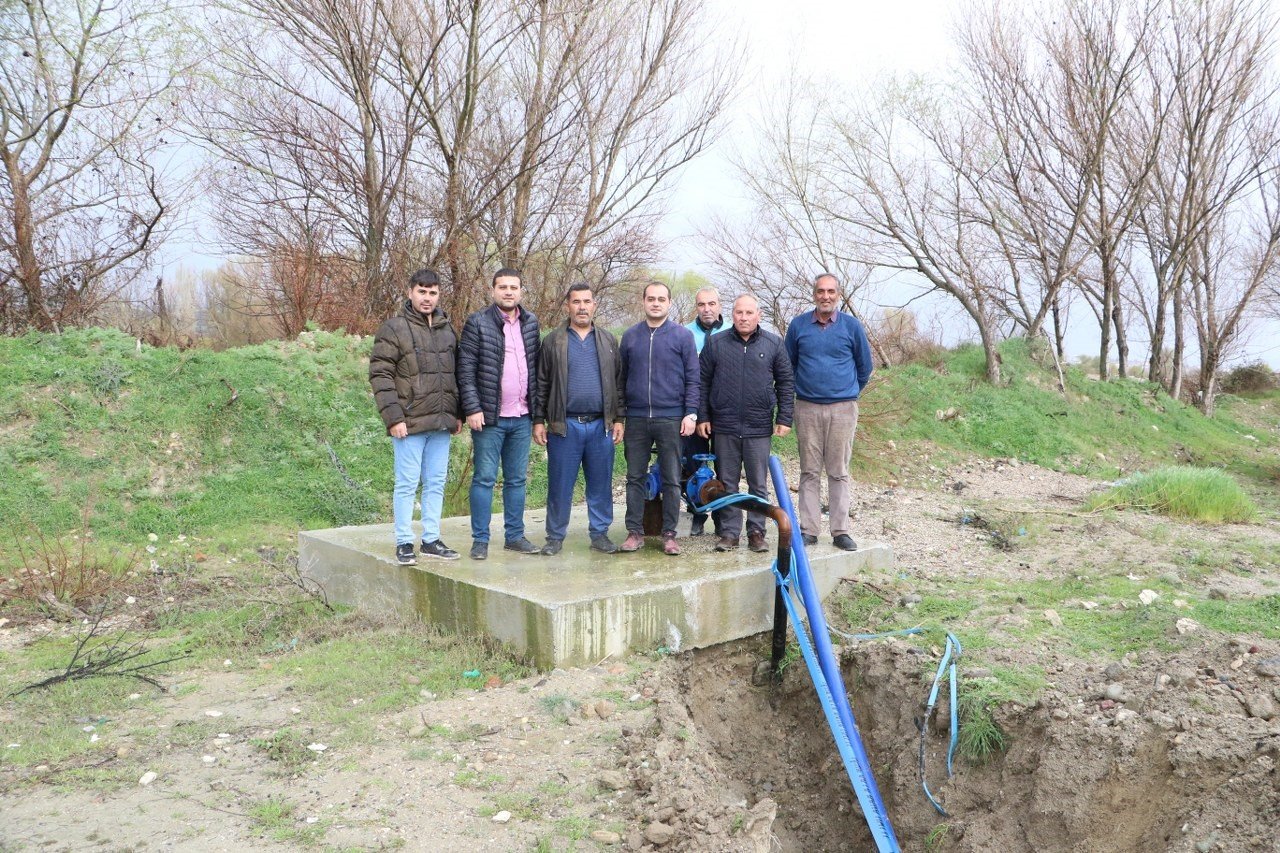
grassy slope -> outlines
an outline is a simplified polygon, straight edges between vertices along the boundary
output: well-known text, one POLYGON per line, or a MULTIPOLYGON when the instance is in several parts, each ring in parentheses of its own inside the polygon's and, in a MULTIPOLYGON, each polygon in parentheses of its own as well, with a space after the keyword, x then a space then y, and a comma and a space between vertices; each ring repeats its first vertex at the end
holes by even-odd
POLYGON ((1007 456, 1057 469, 1104 476, 1170 462, 1224 467, 1259 482, 1275 476, 1262 449, 1275 446, 1277 395, 1272 395, 1269 409, 1237 398, 1224 398, 1216 418, 1207 418, 1192 407, 1172 399, 1156 386, 1140 380, 1103 383, 1087 378, 1077 367, 1066 368, 1067 395, 1058 392, 1052 364, 1042 347, 1032 347, 1019 338, 1001 346, 1005 383, 997 387, 984 382, 982 350, 969 345, 948 354, 941 366, 911 365, 883 372, 881 384, 868 395, 866 406, 872 416, 865 429, 868 449, 882 446, 887 439, 928 442, 959 455, 1007 456), (941 421, 937 413, 954 408, 959 416, 941 421))

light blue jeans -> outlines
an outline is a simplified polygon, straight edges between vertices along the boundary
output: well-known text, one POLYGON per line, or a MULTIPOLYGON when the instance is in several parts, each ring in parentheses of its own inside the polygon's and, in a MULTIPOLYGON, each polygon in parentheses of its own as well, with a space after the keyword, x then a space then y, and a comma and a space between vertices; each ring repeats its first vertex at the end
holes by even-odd
POLYGON ((444 429, 427 432, 412 434, 402 439, 393 438, 395 483, 393 494, 393 510, 396 544, 412 543, 414 539, 413 520, 414 503, 422 486, 421 513, 424 543, 440 539, 440 523, 450 450, 450 433, 444 429))
POLYGON ((502 495, 505 542, 513 542, 525 537, 524 516, 528 462, 531 442, 531 417, 527 415, 519 417, 499 417, 497 424, 486 425, 482 431, 471 431, 473 447, 473 474, 469 497, 473 541, 479 543, 489 543, 493 497, 499 466, 501 465, 503 484, 502 495))

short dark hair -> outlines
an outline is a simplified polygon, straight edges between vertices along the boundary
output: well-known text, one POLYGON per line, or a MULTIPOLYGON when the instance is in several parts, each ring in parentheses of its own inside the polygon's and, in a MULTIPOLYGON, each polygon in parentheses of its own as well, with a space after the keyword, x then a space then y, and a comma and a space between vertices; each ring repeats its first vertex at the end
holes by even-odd
POLYGON ((497 280, 504 277, 513 277, 522 283, 522 277, 520 271, 516 269, 508 267, 502 267, 494 273, 491 286, 496 286, 497 280))
POLYGON ((642 299, 647 296, 647 291, 650 287, 657 286, 663 287, 667 292, 668 300, 671 296, 671 291, 669 286, 663 282, 656 280, 651 280, 646 283, 642 293, 642 299))
POLYGON ((425 288, 434 287, 440 288, 440 280, 438 274, 433 270, 426 267, 415 272, 410 276, 407 287, 412 288, 417 286, 421 286, 425 288))
POLYGON ((579 281, 572 284, 567 290, 565 294, 564 301, 568 301, 574 292, 588 291, 594 299, 594 293, 588 283, 579 281))

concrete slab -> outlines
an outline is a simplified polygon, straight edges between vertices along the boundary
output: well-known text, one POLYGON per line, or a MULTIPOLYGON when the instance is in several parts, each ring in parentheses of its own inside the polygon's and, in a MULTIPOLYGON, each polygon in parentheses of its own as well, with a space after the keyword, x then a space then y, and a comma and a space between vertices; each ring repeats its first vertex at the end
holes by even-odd
MULTIPOLYGON (((481 633, 509 644, 542 668, 594 664, 605 658, 664 646, 673 650, 708 646, 758 633, 771 627, 773 608, 772 554, 754 554, 743 548, 732 554, 713 553, 711 536, 680 539, 686 554, 673 558, 660 553, 657 538, 635 554, 604 555, 589 551, 585 507, 575 507, 562 553, 554 558, 503 551, 499 533, 486 561, 469 560, 470 530, 468 518, 449 518, 442 523, 442 539, 464 554, 457 562, 420 558, 417 567, 400 567, 394 560, 391 524, 304 531, 299 536, 301 569, 323 586, 331 602, 422 618, 451 631, 481 633)), ((810 561, 821 596, 829 594, 840 578, 892 568, 892 552, 887 545, 866 545, 852 554, 822 543, 809 549, 810 561)), ((544 516, 540 510, 525 515, 531 539, 541 545, 544 516)), ((769 530, 771 548, 776 546, 776 531, 769 530)), ((500 528, 500 515, 495 515, 494 528, 500 528)), ((612 529, 618 542, 620 524, 612 529)))

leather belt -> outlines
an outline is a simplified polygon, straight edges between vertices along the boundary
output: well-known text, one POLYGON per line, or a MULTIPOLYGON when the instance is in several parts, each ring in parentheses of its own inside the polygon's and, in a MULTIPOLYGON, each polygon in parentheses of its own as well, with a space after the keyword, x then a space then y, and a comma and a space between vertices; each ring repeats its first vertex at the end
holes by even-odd
POLYGON ((578 415, 570 414, 566 416, 568 420, 574 421, 583 424, 590 423, 601 419, 602 415, 600 414, 590 414, 578 415))

